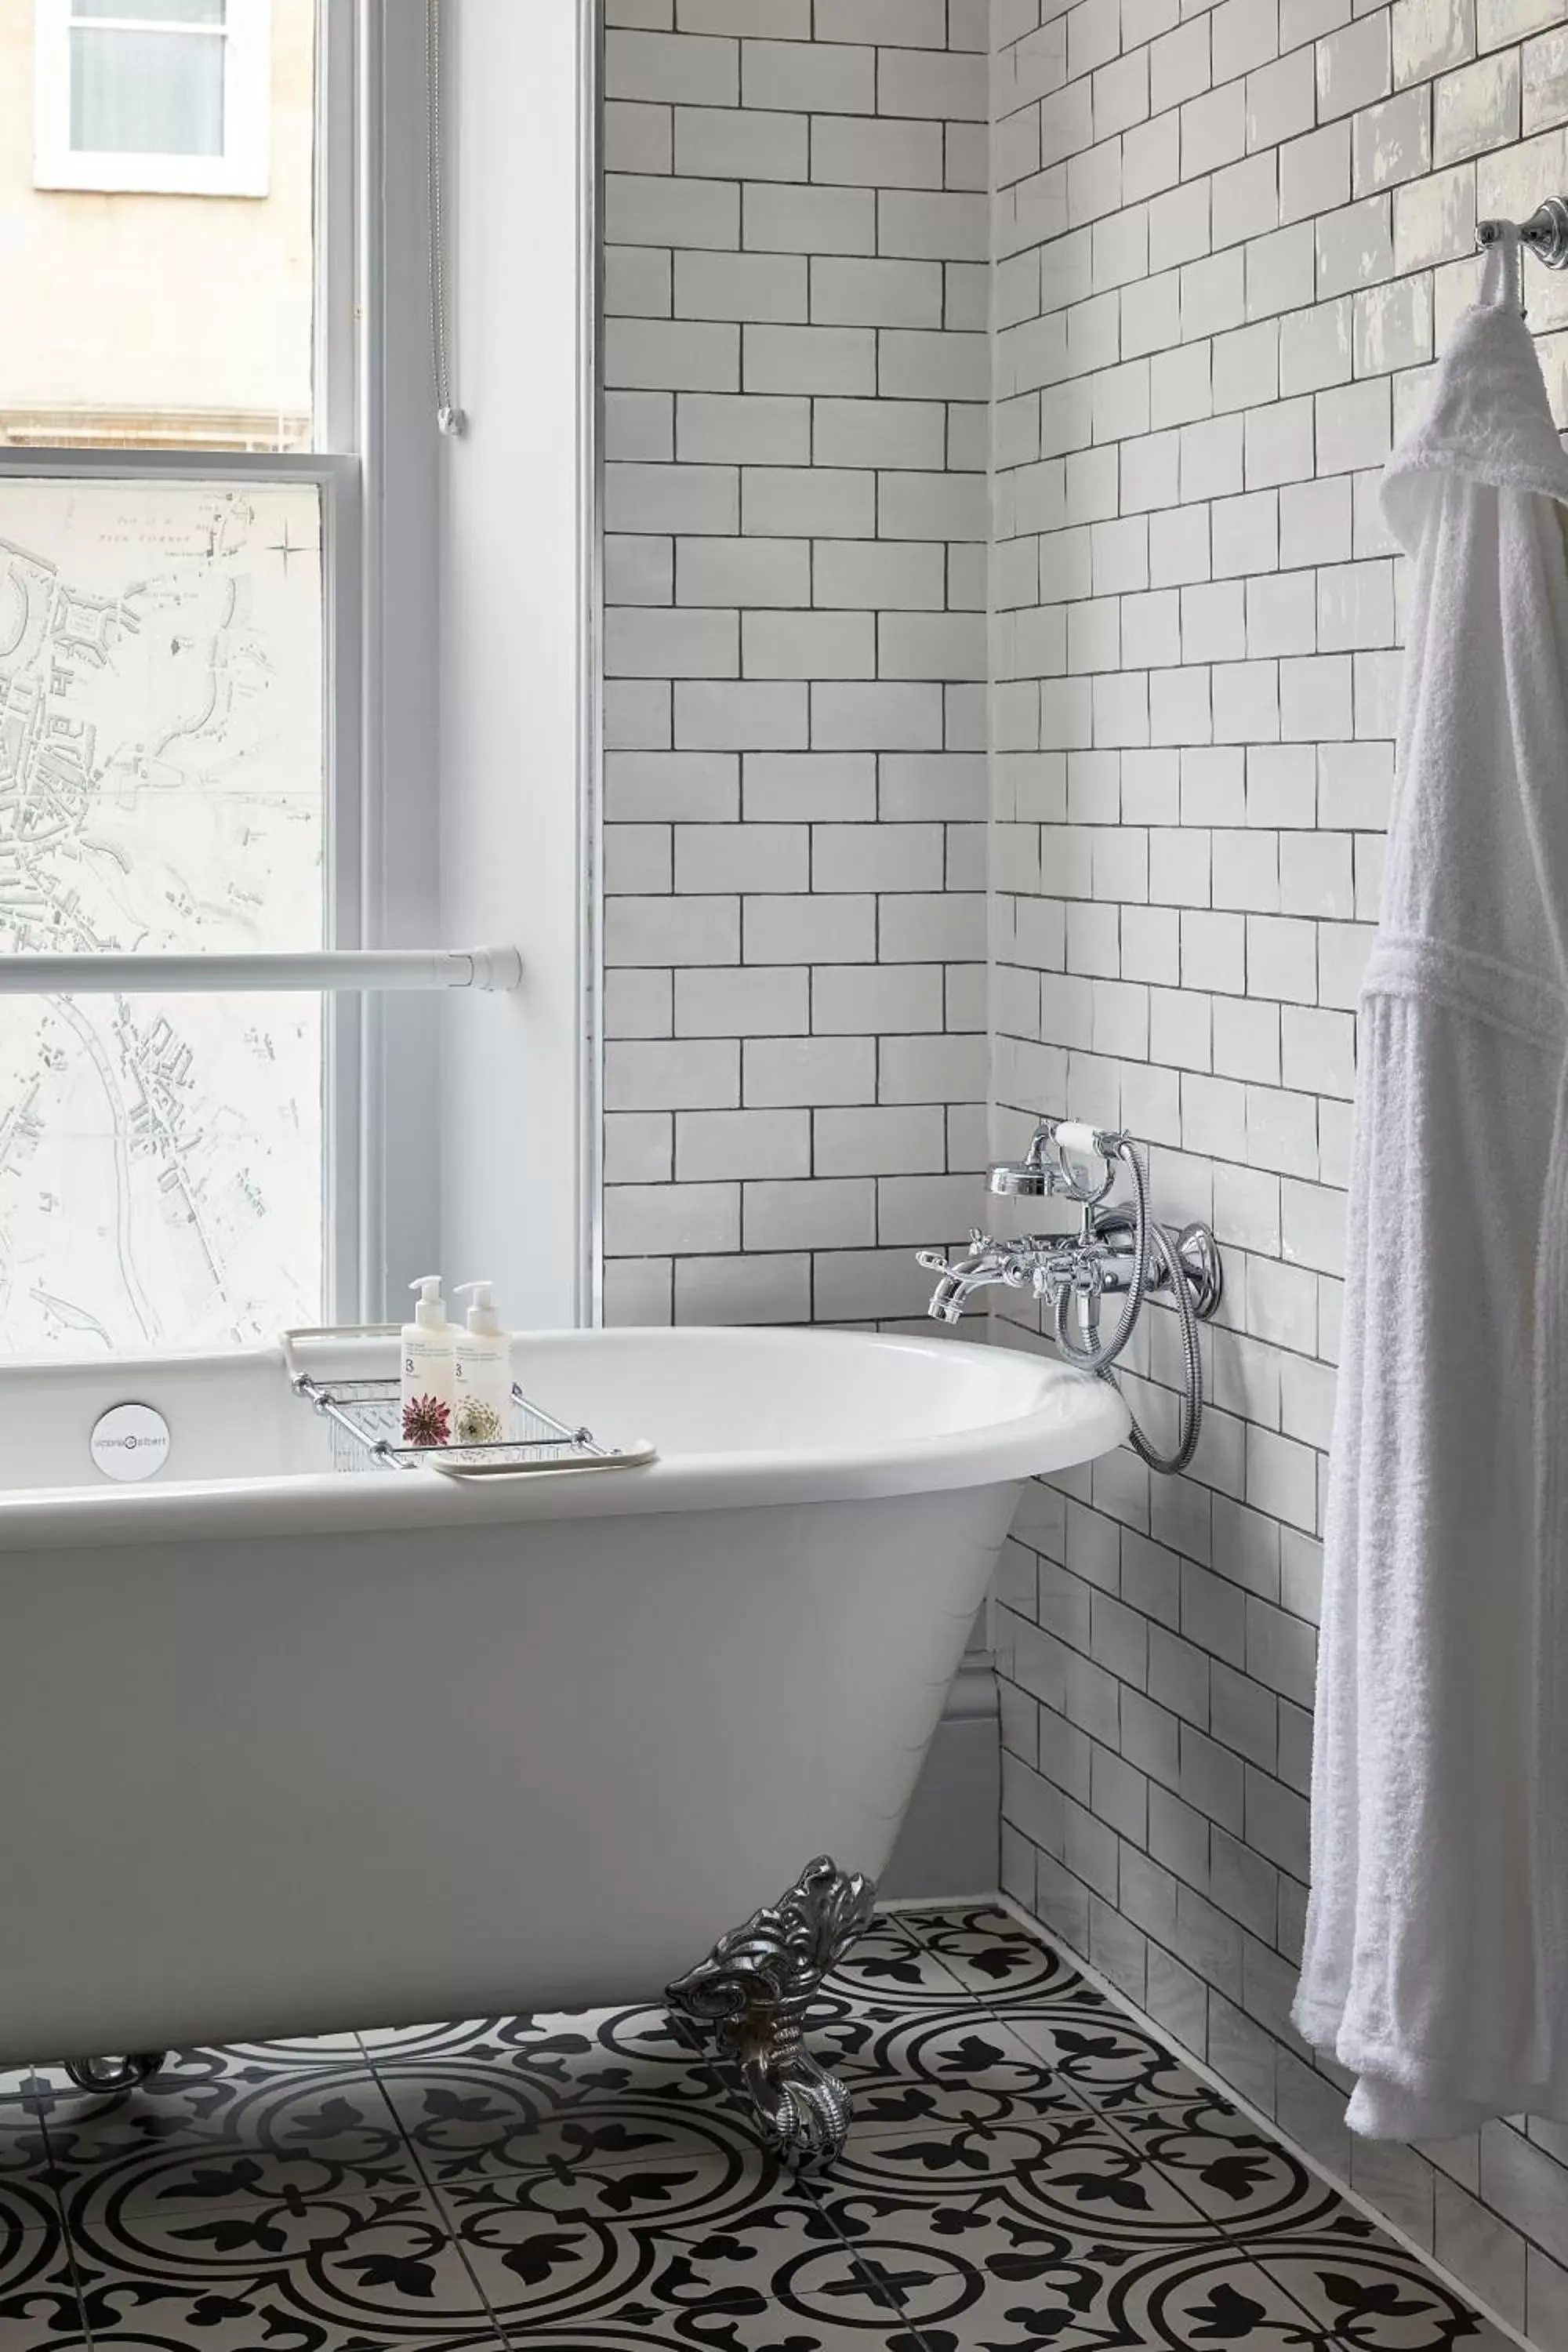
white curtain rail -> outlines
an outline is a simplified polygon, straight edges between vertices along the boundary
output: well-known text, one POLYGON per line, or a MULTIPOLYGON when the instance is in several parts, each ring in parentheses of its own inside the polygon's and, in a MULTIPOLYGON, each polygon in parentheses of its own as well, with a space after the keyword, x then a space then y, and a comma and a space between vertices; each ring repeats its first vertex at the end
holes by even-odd
POLYGON ((461 989, 514 992, 521 984, 522 959, 515 946, 464 950, 345 950, 292 953, 208 954, 0 954, 0 994, 317 992, 461 989))

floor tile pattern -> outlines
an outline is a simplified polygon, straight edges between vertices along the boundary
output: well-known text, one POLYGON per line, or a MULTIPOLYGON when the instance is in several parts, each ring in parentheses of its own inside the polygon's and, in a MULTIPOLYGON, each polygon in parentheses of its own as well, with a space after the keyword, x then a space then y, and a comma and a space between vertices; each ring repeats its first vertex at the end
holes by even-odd
POLYGON ((0 2076, 0 2352, 1123 2352, 1126 2347, 1259 2347, 1259 2352, 1485 2352, 1507 2340, 1203 2083, 1057 1954, 1003 1912, 974 1906, 883 1916, 826 1991, 818 2040, 852 2086, 856 2114, 845 2158, 826 2180, 795 2179, 761 2153, 724 2075, 656 2009, 505 2020, 178 2053, 149 2088, 117 2101, 76 2094, 57 2068, 0 2076))

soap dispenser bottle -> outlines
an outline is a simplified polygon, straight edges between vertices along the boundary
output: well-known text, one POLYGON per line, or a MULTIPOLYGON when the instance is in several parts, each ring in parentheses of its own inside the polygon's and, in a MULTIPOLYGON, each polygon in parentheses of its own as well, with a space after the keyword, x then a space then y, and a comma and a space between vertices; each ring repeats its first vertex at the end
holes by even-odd
POLYGON ((436 1447, 451 1444, 457 1391, 456 1333, 447 1321, 439 1275, 419 1278, 408 1286, 418 1295, 413 1320, 402 1327, 400 1356, 401 1408, 399 1442, 407 1446, 436 1447))
POLYGON ((512 1378, 510 1339, 497 1319, 491 1281, 479 1280, 458 1286, 457 1296, 472 1293, 465 1328, 456 1334, 456 1435, 461 1444, 480 1444, 503 1442, 511 1431, 512 1378))

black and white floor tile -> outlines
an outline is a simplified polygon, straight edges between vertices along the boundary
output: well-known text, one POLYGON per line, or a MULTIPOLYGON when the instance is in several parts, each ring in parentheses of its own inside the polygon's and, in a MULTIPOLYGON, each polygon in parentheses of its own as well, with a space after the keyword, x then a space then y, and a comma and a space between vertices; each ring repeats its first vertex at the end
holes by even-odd
POLYGON ((845 2158, 827 2178, 800 2181, 762 2153, 724 2074, 656 2008, 447 2025, 178 2053, 148 2087, 121 2100, 82 2095, 47 2065, 0 2077, 0 2352, 1138 2352, 1138 2347, 1257 2347, 1263 2352, 1500 2352, 1506 2339, 1204 2084, 1058 1954, 1002 1911, 973 1906, 883 1916, 826 1990, 818 2045, 851 2087, 856 2113, 845 2158))

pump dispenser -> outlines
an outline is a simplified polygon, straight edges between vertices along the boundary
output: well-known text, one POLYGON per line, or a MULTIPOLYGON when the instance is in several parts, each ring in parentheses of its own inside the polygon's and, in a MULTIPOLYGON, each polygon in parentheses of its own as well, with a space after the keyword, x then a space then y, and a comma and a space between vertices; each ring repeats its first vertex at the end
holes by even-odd
POLYGON ((456 1334, 447 1319, 439 1275, 418 1278, 408 1286, 418 1295, 413 1320, 402 1328, 400 1355, 401 1398, 400 1443, 413 1446, 443 1446, 452 1442, 457 1395, 456 1334))
POLYGON ((456 1433, 459 1442, 470 1444, 500 1443, 509 1435, 511 1423, 512 1381, 510 1339, 499 1322, 494 1305, 494 1284, 485 1279, 458 1286, 456 1295, 473 1294, 465 1326, 456 1339, 456 1433))

